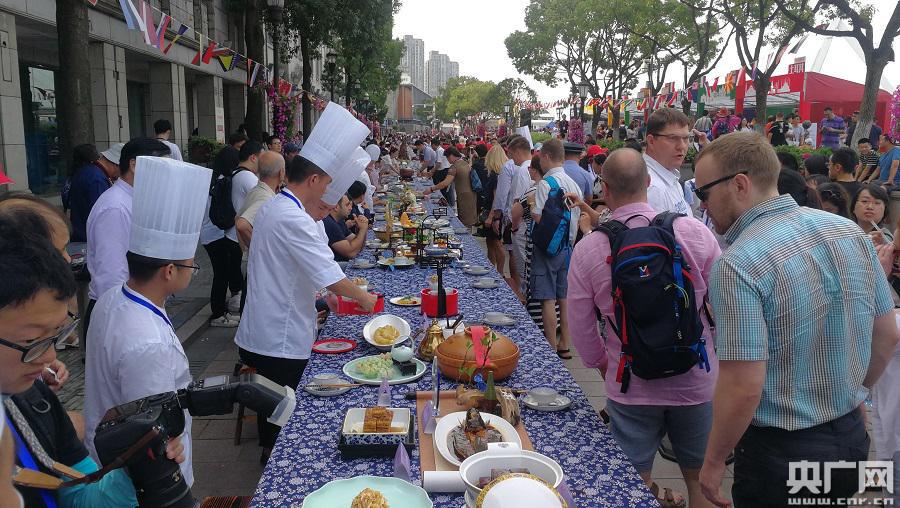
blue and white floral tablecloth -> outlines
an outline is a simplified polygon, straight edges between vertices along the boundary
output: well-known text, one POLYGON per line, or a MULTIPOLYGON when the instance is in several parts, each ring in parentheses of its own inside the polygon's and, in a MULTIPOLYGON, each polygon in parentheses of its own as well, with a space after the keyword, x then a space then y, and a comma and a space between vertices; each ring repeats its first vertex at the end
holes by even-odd
MULTIPOLYGON (((566 390, 574 402, 569 410, 550 413, 533 411, 522 406, 522 418, 535 450, 557 460, 564 470, 568 486, 580 508, 659 506, 571 376, 511 290, 492 267, 490 275, 502 283, 495 290, 475 289, 470 285, 476 277, 465 275, 457 266, 444 270, 444 285, 460 289, 459 307, 465 322, 479 322, 486 311, 503 311, 517 320, 515 327, 493 327, 516 342, 521 355, 517 369, 502 385, 523 388, 547 385, 566 390)), ((362 475, 393 476, 393 458, 342 460, 337 445, 339 431, 347 408, 376 406, 377 387, 363 386, 336 397, 316 397, 298 389, 296 410, 281 432, 255 493, 252 507, 300 507, 305 496, 332 480, 362 475)), ((370 289, 385 294, 385 312, 401 316, 410 322, 413 329, 431 323, 419 314, 419 307, 399 307, 386 302, 391 297, 418 293, 427 283, 426 278, 435 271, 416 266, 391 272, 380 267, 366 270, 348 268, 348 276, 367 277, 370 289)), ((359 346, 349 353, 334 355, 313 354, 304 375, 304 383, 317 373, 328 371, 340 373, 343 365, 354 358, 379 353, 362 338, 362 327, 372 316, 332 316, 328 320, 319 338, 349 338, 357 340, 359 346)), ((415 403, 403 397, 410 390, 430 390, 433 386, 430 370, 417 383, 393 386, 393 407, 408 407, 415 411, 415 403)), ((491 267, 485 255, 471 235, 461 235, 464 257, 469 263, 491 267)), ((461 494, 430 494, 435 506, 440 508, 465 506, 461 494)), ((420 484, 419 453, 416 448, 411 455, 412 479, 420 484)), ((374 261, 374 253, 367 248, 360 256, 374 261)), ((445 380, 442 389, 451 389, 451 384, 445 380)), ((452 226, 462 226, 455 218, 452 226)))

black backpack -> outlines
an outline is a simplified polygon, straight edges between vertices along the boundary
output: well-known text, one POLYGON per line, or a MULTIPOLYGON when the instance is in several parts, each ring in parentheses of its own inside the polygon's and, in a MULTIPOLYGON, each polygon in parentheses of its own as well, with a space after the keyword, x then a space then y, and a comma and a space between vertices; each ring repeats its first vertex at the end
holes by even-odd
POLYGON ((547 176, 543 179, 548 183, 550 190, 542 211, 540 221, 534 224, 532 232, 532 239, 534 247, 539 249, 547 255, 553 258, 563 252, 565 248, 569 247, 569 229, 571 218, 571 212, 565 204, 564 197, 564 190, 559 185, 556 179, 551 176, 547 176))
POLYGON ((232 181, 234 176, 241 171, 247 170, 241 167, 238 167, 229 174, 221 176, 211 184, 210 193, 211 199, 209 213, 210 220, 214 225, 223 230, 227 230, 235 226, 236 212, 234 208, 232 198, 232 181))
POLYGON ((611 256, 606 260, 611 266, 615 324, 608 316, 608 321, 621 340, 622 350, 615 380, 621 384, 621 393, 628 391, 631 373, 643 379, 665 378, 685 373, 698 364, 708 372, 710 368, 703 337, 703 326, 698 311, 691 271, 674 236, 673 224, 675 219, 685 215, 666 212, 657 215, 652 221, 641 215, 630 216, 625 222, 611 221, 601 224, 598 229, 609 237, 611 256), (649 221, 647 227, 628 228, 627 223, 636 216, 649 221))

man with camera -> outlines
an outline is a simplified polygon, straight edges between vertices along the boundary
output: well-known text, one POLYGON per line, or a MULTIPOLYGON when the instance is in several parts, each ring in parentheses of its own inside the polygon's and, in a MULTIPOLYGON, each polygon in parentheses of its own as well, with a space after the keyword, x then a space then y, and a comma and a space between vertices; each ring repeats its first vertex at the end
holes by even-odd
MULTIPOLYGON (((69 480, 74 472, 89 474, 99 469, 76 434, 68 415, 54 393, 40 379, 45 368, 57 358, 55 344, 66 339, 75 328, 78 320, 68 313, 68 302, 75 290, 75 282, 68 264, 47 238, 35 240, 28 230, 28 226, 44 219, 29 210, 0 214, 0 280, 5 281, 0 287, 0 388, 6 412, 4 424, 14 441, 16 464, 25 470, 32 470, 57 479, 69 480)), ((16 485, 27 507, 132 507, 137 505, 134 488, 128 475, 122 470, 114 470, 95 482, 50 489, 39 489, 16 485)), ((168 441, 166 456, 179 462, 184 460, 180 439, 168 441)))

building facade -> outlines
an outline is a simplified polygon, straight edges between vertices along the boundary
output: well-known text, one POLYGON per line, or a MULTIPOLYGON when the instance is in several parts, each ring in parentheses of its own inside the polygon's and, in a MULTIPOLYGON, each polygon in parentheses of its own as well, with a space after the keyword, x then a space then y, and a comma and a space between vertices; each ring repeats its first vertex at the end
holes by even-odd
POLYGON ((440 95, 441 89, 443 89, 450 77, 458 77, 459 73, 458 63, 450 60, 448 55, 435 51, 430 51, 428 61, 426 62, 425 91, 433 97, 440 95))
MULTIPOLYGON (((243 13, 227 10, 227 0, 149 0, 156 26, 164 12, 173 18, 166 32, 166 44, 173 40, 181 23, 190 27, 166 53, 146 43, 142 31, 128 28, 120 3, 114 0, 99 0, 95 6, 88 6, 90 26, 89 43, 92 91, 92 118, 96 147, 100 152, 112 144, 143 136, 154 136, 153 123, 159 119, 168 119, 173 125, 171 140, 186 152, 188 140, 192 133, 222 141, 245 121, 247 89, 246 63, 242 61, 227 71, 213 58, 208 64, 192 65, 192 61, 202 43, 205 48, 211 40, 242 54, 246 53, 243 13)), ((56 122, 55 84, 61 65, 58 54, 55 0, 0 0, 0 162, 8 175, 17 182, 7 190, 29 190, 35 194, 54 195, 65 180, 69 162, 60 160, 56 122)), ((283 76, 298 84, 302 73, 299 60, 292 59, 281 66, 283 76)), ((313 91, 323 97, 320 64, 313 69, 313 91)), ((267 45, 264 65, 271 67, 272 56, 271 45, 267 45)), ((271 131, 269 119, 261 130, 271 131)))
POLYGON ((386 125, 392 126, 399 130, 407 132, 416 132, 425 130, 433 113, 433 97, 411 83, 405 83, 398 86, 396 90, 388 94, 387 100, 388 106, 386 117, 386 125))
POLYGON ((404 35, 403 39, 404 45, 404 52, 401 61, 401 66, 402 82, 411 84, 421 90, 425 88, 425 61, 424 40, 415 38, 410 35, 404 35))

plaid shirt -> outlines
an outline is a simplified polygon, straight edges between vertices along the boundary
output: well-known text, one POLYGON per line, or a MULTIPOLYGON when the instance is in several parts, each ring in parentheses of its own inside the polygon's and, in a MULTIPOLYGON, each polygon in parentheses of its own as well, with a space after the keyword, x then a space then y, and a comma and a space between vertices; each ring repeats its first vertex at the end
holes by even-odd
POLYGON ((869 364, 874 318, 894 309, 889 287, 870 239, 852 222, 830 213, 799 207, 788 194, 764 201, 743 213, 727 232, 726 240, 730 245, 715 264, 710 275, 710 298, 716 320, 717 352, 720 361, 766 361, 766 374, 761 399, 751 423, 756 426, 771 426, 791 431, 810 427, 836 419, 857 408, 868 394, 862 383, 869 364))

